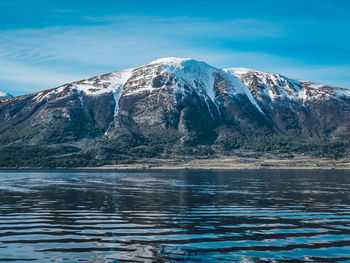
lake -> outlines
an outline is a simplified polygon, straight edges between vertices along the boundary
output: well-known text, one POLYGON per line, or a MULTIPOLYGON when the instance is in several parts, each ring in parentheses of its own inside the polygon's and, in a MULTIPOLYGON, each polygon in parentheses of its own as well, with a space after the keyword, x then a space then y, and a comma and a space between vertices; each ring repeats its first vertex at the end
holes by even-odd
POLYGON ((350 262, 350 171, 290 170, 238 170, 231 171, 113 172, 98 171, 60 172, 0 172, 0 261, 37 262, 206 262, 350 262))

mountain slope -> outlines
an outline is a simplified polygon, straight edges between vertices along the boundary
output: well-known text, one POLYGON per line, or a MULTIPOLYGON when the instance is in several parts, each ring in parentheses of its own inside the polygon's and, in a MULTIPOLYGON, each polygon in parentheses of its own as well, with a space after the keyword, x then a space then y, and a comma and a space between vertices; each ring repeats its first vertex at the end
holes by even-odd
POLYGON ((257 150, 254 140, 266 146, 271 138, 288 138, 292 136, 303 137, 311 146, 317 138, 317 146, 336 142, 345 145, 349 134, 350 120, 347 113, 350 106, 350 94, 348 90, 310 82, 294 80, 280 75, 239 68, 219 69, 202 62, 191 59, 163 58, 140 67, 124 70, 70 83, 53 89, 0 101, 0 151, 4 157, 0 161, 0 166, 27 165, 70 166, 111 164, 126 160, 132 161, 136 158, 151 157, 168 155, 175 156, 198 154, 232 153, 236 148, 257 150), (24 156, 35 151, 40 156, 33 160, 24 156), (14 151, 19 152, 20 158, 13 155, 14 151))
POLYGON ((288 78, 279 74, 274 74, 239 68, 230 68, 225 71, 237 76, 250 90, 263 110, 284 133, 291 134, 295 133, 300 134, 315 135, 340 136, 343 134, 347 134, 350 126, 350 116, 347 114, 350 110, 349 106, 350 98, 350 90, 330 86, 308 81, 301 81, 288 78))

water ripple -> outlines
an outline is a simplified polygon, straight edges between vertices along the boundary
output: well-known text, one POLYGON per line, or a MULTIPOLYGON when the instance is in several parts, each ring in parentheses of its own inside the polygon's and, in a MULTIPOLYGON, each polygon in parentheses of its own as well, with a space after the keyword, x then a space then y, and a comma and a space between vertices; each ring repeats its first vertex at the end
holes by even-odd
POLYGON ((186 171, 182 172, 134 173, 69 172, 0 172, 0 262, 76 262, 253 262, 350 262, 350 173, 343 171, 249 171, 223 172, 200 172, 186 171))

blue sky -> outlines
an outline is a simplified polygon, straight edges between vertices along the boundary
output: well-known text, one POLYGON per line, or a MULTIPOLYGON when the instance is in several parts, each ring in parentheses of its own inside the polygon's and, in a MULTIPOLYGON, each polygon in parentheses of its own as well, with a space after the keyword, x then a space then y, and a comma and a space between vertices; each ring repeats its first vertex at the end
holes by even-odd
POLYGON ((68 82, 130 67, 140 66, 160 57, 190 57, 204 61, 219 68, 230 67, 246 67, 271 72, 278 72, 291 77, 315 81, 350 88, 350 0, 277 0, 185 1, 101 0, 97 1, 81 0, 0 0, 0 90, 18 95, 51 88, 68 82))

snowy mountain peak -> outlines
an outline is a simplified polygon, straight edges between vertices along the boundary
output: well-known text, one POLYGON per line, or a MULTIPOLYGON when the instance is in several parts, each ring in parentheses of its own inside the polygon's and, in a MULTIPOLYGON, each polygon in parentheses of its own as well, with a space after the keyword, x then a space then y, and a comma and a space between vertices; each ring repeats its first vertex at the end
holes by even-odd
POLYGON ((11 94, 4 92, 0 91, 0 100, 5 99, 12 98, 13 96, 11 94))
POLYGON ((160 64, 171 70, 179 69, 194 70, 199 70, 214 69, 219 70, 203 61, 196 60, 191 58, 186 58, 168 57, 164 57, 166 58, 161 58, 153 61, 146 65, 155 65, 160 64))
POLYGON ((192 58, 187 58, 169 57, 164 57, 150 62, 148 65, 156 64, 160 64, 179 65, 186 61, 193 60, 192 58))

